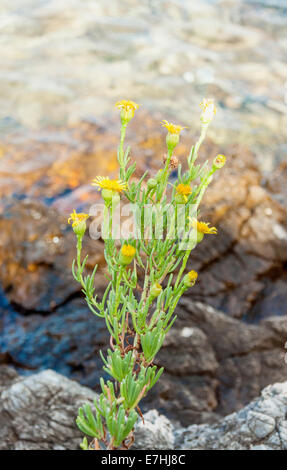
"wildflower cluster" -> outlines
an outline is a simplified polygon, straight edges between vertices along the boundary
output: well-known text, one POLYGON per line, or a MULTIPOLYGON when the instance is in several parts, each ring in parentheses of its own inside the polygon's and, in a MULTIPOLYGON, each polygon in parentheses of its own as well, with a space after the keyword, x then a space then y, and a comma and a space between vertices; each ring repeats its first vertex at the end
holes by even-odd
POLYGON ((86 227, 87 214, 72 213, 69 220, 77 238, 77 255, 72 267, 74 277, 80 283, 88 305, 93 313, 104 320, 110 335, 110 345, 106 357, 101 353, 103 368, 110 380, 100 379, 101 395, 95 400, 93 410, 89 403, 79 409, 77 424, 84 434, 92 438, 90 443, 86 436, 80 446, 84 449, 127 449, 133 444, 133 430, 136 422, 142 415, 139 406, 140 401, 157 382, 164 370, 154 364, 155 358, 176 318, 174 311, 181 296, 197 282, 198 274, 193 269, 186 274, 186 267, 191 252, 206 235, 215 235, 218 231, 208 223, 197 220, 198 207, 214 173, 225 164, 225 157, 219 154, 210 166, 207 161, 202 165, 196 164, 199 149, 215 111, 213 100, 204 100, 202 104, 201 133, 198 141, 192 147, 187 159, 188 169, 184 173, 174 153, 184 127, 163 121, 162 125, 167 129, 166 141, 167 153, 162 169, 155 175, 144 174, 139 181, 133 178, 137 164, 129 158, 129 149, 123 149, 127 125, 139 106, 131 101, 121 101, 115 104, 121 114, 121 134, 118 152, 119 174, 117 179, 112 180, 108 177, 96 177, 91 183, 100 190, 104 205, 104 222, 107 228, 105 239, 105 257, 108 273, 108 285, 101 301, 95 294, 95 284, 96 266, 91 274, 84 275, 87 258, 82 259, 82 242, 86 227), (111 229, 116 207, 124 200, 137 206, 137 221, 141 237, 117 240, 113 239, 111 229), (149 228, 150 236, 146 238, 142 215, 146 204, 156 209, 151 214, 149 228), (163 237, 159 239, 155 236, 155 225, 157 218, 163 219, 163 237), (173 217, 171 221, 166 217, 166 207, 173 207, 173 217), (169 181, 173 169, 177 167, 177 178, 171 185, 169 181), (183 206, 183 215, 178 217, 179 208, 183 206), (194 208, 192 216, 187 210, 190 206, 194 208))

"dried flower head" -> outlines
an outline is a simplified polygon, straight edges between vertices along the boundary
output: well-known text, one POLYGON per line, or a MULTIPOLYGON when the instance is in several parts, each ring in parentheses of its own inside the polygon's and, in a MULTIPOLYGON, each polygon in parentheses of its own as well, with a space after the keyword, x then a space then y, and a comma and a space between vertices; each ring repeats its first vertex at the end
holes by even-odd
MULTIPOLYGON (((179 162, 177 157, 175 156, 171 156, 169 163, 169 167, 170 169, 174 169, 178 168, 178 164, 179 162)), ((163 158, 164 163, 165 163, 167 159, 167 155, 165 154, 163 158)))

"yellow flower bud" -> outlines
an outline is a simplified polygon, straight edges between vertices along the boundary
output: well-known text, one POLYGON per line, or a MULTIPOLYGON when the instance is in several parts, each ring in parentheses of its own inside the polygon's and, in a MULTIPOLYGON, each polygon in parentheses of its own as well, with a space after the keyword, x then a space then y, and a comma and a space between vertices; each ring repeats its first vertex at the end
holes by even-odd
POLYGON ((214 171, 220 169, 225 165, 226 161, 226 157, 223 155, 217 155, 217 156, 213 161, 213 169, 214 171))
POLYGON ((121 110, 121 120, 123 124, 127 124, 134 116, 135 110, 137 110, 139 106, 138 104, 132 101, 124 100, 120 100, 122 101, 118 101, 115 105, 117 108, 121 110))
POLYGON ((159 283, 155 283, 151 288, 150 293, 152 299, 153 299, 159 296, 162 291, 162 287, 159 283))
POLYGON ((69 225, 71 222, 74 233, 78 236, 83 236, 86 230, 86 220, 88 219, 89 215, 84 213, 77 213, 74 209, 73 213, 71 213, 69 218, 68 221, 69 225))
POLYGON ((120 251, 119 260, 120 264, 124 266, 129 264, 133 261, 136 251, 136 249, 131 245, 126 244, 124 245, 123 245, 120 251))
POLYGON ((188 288, 193 286, 195 283, 198 277, 198 273, 196 271, 192 270, 187 274, 185 275, 183 280, 184 284, 184 286, 188 288))

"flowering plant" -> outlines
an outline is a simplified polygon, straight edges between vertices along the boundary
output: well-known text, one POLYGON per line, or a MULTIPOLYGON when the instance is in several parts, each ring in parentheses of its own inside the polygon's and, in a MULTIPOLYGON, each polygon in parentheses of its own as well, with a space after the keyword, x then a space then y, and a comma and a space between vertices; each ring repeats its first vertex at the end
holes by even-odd
POLYGON ((155 176, 147 178, 146 172, 138 182, 133 179, 136 164, 131 162, 128 149, 123 148, 128 124, 138 107, 136 103, 124 100, 115 104, 121 113, 121 130, 118 150, 119 178, 112 181, 109 177, 96 177, 92 183, 100 190, 104 203, 104 229, 105 255, 109 281, 101 302, 96 296, 94 283, 97 267, 88 275, 84 274, 87 257, 82 261, 82 243, 88 215, 73 212, 69 218, 77 239, 77 256, 72 265, 73 276, 80 283, 88 305, 95 315, 105 320, 110 336, 110 347, 105 358, 101 352, 105 372, 113 379, 106 382, 101 378, 100 383, 102 392, 94 402, 94 410, 88 403, 78 410, 77 425, 84 434, 93 438, 89 444, 86 436, 80 446, 84 449, 128 449, 132 444, 135 423, 142 414, 139 405, 140 401, 157 382, 164 370, 154 365, 154 360, 164 341, 165 337, 177 317, 173 314, 177 304, 184 292, 195 284, 198 275, 195 271, 185 272, 190 253, 206 234, 216 234, 217 230, 208 223, 197 221, 198 207, 215 171, 223 167, 225 160, 224 155, 218 155, 210 166, 206 161, 202 166, 196 163, 200 146, 204 139, 209 125, 216 111, 213 100, 204 100, 201 106, 201 134, 187 158, 188 168, 184 173, 174 153, 183 127, 165 121, 161 122, 167 131, 166 139, 167 151, 163 167, 155 176), (113 236, 112 225, 117 210, 124 199, 136 208, 135 215, 137 230, 135 235, 117 240, 113 236), (169 179, 176 168, 178 177, 171 183, 169 179), (156 232, 159 219, 161 223, 160 237, 156 232), (149 210, 146 218, 147 206, 149 210))

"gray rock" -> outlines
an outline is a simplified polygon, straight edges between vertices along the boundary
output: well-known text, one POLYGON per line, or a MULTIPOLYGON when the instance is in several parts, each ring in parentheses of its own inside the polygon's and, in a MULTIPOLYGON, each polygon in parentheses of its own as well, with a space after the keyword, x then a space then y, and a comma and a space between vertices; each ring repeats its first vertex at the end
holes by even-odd
POLYGON ((155 410, 151 410, 144 414, 144 423, 141 421, 138 422, 135 429, 135 442, 132 449, 150 449, 165 450, 174 448, 174 429, 172 424, 165 416, 161 415, 155 410))
MULTIPOLYGON (((0 449, 21 450, 45 449, 52 450, 78 449, 82 436, 75 423, 75 419, 78 407, 85 402, 92 402, 95 396, 93 391, 51 370, 47 370, 28 377, 20 377, 11 369, 5 366, 0 368, 0 449)), ((179 449, 268 450, 287 450, 287 382, 270 385, 262 391, 261 396, 240 411, 227 416, 218 423, 214 425, 207 424, 193 425, 175 430, 174 426, 165 416, 161 415, 155 410, 151 410, 144 415, 144 424, 141 420, 136 424, 134 449, 179 449)))
POLYGON ((220 423, 211 426, 206 424, 189 426, 188 428, 175 431, 176 437, 176 441, 175 448, 182 449, 208 449, 215 450, 219 449, 226 450, 285 450, 287 445, 287 422, 286 418, 287 408, 287 382, 270 385, 263 390, 260 397, 256 399, 240 411, 225 417, 220 423))
MULTIPOLYGON (((0 368, 0 407, 0 450, 73 450, 78 449, 83 436, 76 426, 75 421, 79 406, 86 402, 92 403, 95 396, 93 391, 51 370, 47 370, 28 377, 20 377, 11 369, 5 366, 0 368)), ((136 440, 134 449, 172 449, 174 444, 173 426, 170 421, 155 410, 151 410, 144 415, 144 426, 141 421, 137 425, 135 434, 136 440)))

